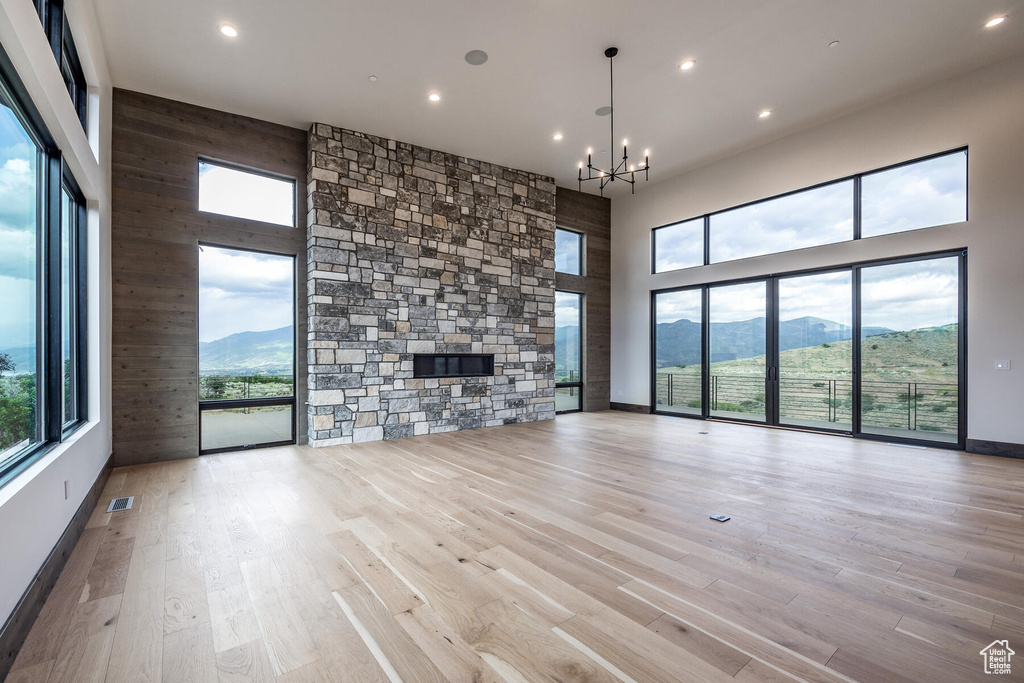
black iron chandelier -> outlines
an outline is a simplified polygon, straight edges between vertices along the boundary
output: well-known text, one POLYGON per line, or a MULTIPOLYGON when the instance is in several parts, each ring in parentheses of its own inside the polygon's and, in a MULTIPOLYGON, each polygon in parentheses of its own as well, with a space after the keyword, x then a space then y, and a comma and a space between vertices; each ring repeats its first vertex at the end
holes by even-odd
MULTIPOLYGON (((584 165, 582 160, 579 164, 579 189, 582 190, 582 184, 587 181, 598 180, 600 192, 603 197, 603 189, 610 183, 618 179, 631 185, 631 193, 635 193, 636 173, 643 173, 643 180, 649 180, 649 150, 645 150, 643 160, 636 164, 630 164, 628 155, 627 140, 622 140, 623 153, 621 161, 615 166, 609 169, 603 169, 596 167, 592 164, 592 149, 587 149, 587 160, 586 164, 587 176, 583 176, 584 165)), ((609 60, 610 86, 609 114, 610 118, 610 138, 609 155, 614 147, 614 90, 613 61, 618 52, 618 47, 609 47, 603 53, 609 60)))

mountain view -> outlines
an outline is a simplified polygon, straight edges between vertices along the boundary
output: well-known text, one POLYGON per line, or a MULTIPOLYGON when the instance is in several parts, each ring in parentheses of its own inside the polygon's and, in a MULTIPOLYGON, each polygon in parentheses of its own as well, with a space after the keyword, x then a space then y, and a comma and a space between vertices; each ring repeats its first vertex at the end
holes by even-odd
MULTIPOLYGON (((764 353, 765 328, 766 319, 761 317, 750 320, 711 324, 711 363, 754 357, 764 353)), ((700 364, 700 349, 701 323, 682 319, 669 323, 660 323, 657 328, 657 360, 659 368, 700 364)), ((852 339, 852 327, 810 316, 781 322, 779 332, 780 352, 798 348, 818 346, 852 339)), ((867 327, 862 331, 865 337, 893 332, 886 328, 867 327)))
POLYGON ((201 342, 199 346, 200 366, 204 375, 211 374, 236 375, 240 374, 291 375, 293 371, 294 347, 294 338, 292 325, 276 329, 256 332, 242 332, 209 342, 201 342))

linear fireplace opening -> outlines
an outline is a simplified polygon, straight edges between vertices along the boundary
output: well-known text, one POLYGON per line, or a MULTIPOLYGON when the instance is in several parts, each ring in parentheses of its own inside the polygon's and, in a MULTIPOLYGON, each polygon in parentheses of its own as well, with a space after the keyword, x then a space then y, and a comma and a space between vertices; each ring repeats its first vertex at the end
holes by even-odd
POLYGON ((494 354, 414 354, 414 378, 465 377, 488 376, 494 375, 494 354))

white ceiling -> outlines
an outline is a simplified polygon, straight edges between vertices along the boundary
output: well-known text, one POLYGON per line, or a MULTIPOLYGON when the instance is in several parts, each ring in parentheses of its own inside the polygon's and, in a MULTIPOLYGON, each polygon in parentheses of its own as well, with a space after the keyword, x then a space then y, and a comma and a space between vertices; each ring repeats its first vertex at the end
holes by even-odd
POLYGON ((1024 0, 503 0, 173 0, 94 0, 114 85, 298 127, 324 122, 554 176, 560 185, 575 186, 576 166, 588 146, 608 148, 608 120, 593 113, 608 100, 607 46, 616 44, 616 138, 628 137, 635 153, 651 147, 652 182, 905 92, 1024 52, 1024 0), (484 66, 469 66, 462 57, 471 49, 484 49, 491 57, 484 66), (226 22, 238 27, 238 39, 223 38, 217 27, 226 22), (1008 20, 994 29, 981 28, 989 18, 1006 13, 1008 20), (698 61, 689 73, 677 69, 685 57, 698 61), (762 121, 756 114, 767 107, 775 113, 762 121), (441 103, 427 102, 431 91, 441 93, 441 103), (566 136, 558 143, 551 139, 556 130, 566 136))

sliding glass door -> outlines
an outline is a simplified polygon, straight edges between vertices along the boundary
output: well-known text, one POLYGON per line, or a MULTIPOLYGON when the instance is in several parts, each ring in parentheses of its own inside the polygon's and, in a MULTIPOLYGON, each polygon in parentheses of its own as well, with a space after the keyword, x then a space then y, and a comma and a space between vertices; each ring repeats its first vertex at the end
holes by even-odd
POLYGON ((823 271, 774 276, 752 281, 706 285, 652 293, 653 348, 652 401, 655 412, 752 422, 920 442, 964 445, 963 366, 964 253, 859 264, 823 271))
POLYGON ((654 404, 657 411, 700 416, 703 412, 702 397, 703 374, 702 291, 698 288, 686 290, 657 293, 652 301, 655 323, 653 332, 655 340, 654 375, 654 404))
POLYGON ((766 280, 744 284, 709 287, 709 339, 710 359, 709 416, 764 422, 766 418, 766 396, 767 360, 766 354, 767 288, 766 280))
POLYGON ((206 453, 291 443, 295 442, 295 295, 294 290, 295 270, 293 257, 202 245, 199 261, 199 365, 200 453, 206 453))
POLYGON ((778 278, 778 360, 779 424, 804 427, 850 431, 852 426, 853 359, 852 270, 838 272, 778 278))
POLYGON ((861 429, 862 433, 958 443, 960 370, 959 283, 960 258, 943 258, 861 268, 861 429))

